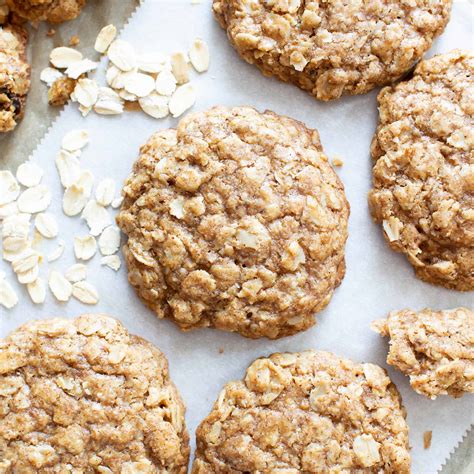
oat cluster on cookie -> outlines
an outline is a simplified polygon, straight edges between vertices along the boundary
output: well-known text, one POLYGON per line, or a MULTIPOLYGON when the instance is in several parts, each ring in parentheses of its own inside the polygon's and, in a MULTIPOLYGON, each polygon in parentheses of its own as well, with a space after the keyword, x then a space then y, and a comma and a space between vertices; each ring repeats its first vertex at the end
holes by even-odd
POLYGON ((449 19, 452 0, 429 2, 422 0, 357 1, 246 0, 214 0, 214 12, 220 24, 226 31, 232 45, 247 62, 254 64, 266 75, 275 76, 284 81, 293 83, 322 100, 336 99, 345 94, 358 94, 365 93, 378 86, 387 84, 401 77, 415 64, 430 47, 434 39, 442 33, 449 19))
POLYGON ((349 208, 342 185, 323 153, 317 132, 292 119, 269 112, 261 113, 250 107, 216 107, 206 112, 190 114, 178 123, 178 128, 157 132, 143 148, 124 187, 124 201, 117 222, 128 238, 125 254, 129 269, 129 280, 145 303, 160 317, 171 318, 184 329, 210 326, 252 337, 276 338, 296 333, 314 324, 314 313, 325 307, 345 274, 344 254, 349 208))
POLYGON ((401 404, 400 396, 383 369, 373 364, 358 364, 323 351, 309 351, 298 353, 274 354, 268 358, 258 359, 249 366, 244 381, 229 382, 222 390, 210 413, 197 430, 197 448, 192 473, 203 474, 217 472, 273 472, 282 471, 292 473, 341 472, 367 472, 408 473, 410 469, 410 460, 405 410, 401 404))
POLYGON ((405 254, 415 270, 418 277, 428 282, 463 291, 474 291, 474 56, 471 52, 457 50, 422 61, 417 67, 411 80, 383 89, 379 96, 380 121, 371 149, 375 164, 373 170, 373 188, 368 196, 373 219, 383 224, 385 236, 392 248, 405 254))

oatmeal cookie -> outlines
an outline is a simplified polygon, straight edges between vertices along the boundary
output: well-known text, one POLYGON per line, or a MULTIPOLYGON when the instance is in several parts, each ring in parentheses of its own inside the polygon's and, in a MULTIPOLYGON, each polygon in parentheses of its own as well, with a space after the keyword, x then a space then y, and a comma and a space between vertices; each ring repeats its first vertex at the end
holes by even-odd
POLYGON ((76 18, 80 13, 87 0, 7 0, 7 4, 12 12, 22 18, 33 22, 42 21, 48 21, 52 23, 59 23, 76 18))
POLYGON ((279 472, 291 473, 360 472, 409 473, 410 461, 406 416, 399 393, 382 368, 372 364, 358 364, 327 352, 308 351, 300 353, 277 354, 254 361, 247 370, 245 380, 228 383, 221 392, 210 414, 199 426, 196 434, 197 448, 192 474, 259 472, 264 474, 279 472))
POLYGON ((186 473, 189 455, 188 436, 184 423, 184 404, 169 377, 166 358, 156 347, 139 337, 129 334, 121 323, 104 315, 83 315, 74 320, 58 319, 30 322, 22 326, 0 342, 0 472, 7 474, 20 473, 98 472, 105 473, 186 473))
POLYGON ((433 399, 442 394, 448 394, 454 397, 461 397, 465 392, 474 393, 474 312, 465 308, 458 308, 453 310, 437 311, 427 309, 417 312, 408 310, 396 311, 389 314, 387 319, 375 321, 371 327, 383 336, 390 338, 390 348, 387 359, 387 363, 396 367, 402 372, 410 377, 410 384, 417 393, 424 395, 433 399))
POLYGON ((369 204, 375 221, 382 223, 385 237, 391 248, 406 255, 418 277, 427 282, 462 291, 474 290, 474 57, 473 53, 456 50, 421 62, 415 70, 413 78, 396 86, 383 89, 379 95, 380 122, 373 140, 371 150, 375 163, 373 170, 373 188, 369 194, 369 204))
POLYGON ((8 25, 0 26, 0 132, 9 132, 15 128, 19 120, 23 117, 27 94, 30 86, 30 68, 26 60, 26 52, 27 34, 26 30, 19 26, 8 25))
POLYGON ((214 0, 213 7, 217 20, 226 31, 232 45, 247 62, 254 64, 267 76, 275 76, 284 81, 293 83, 322 100, 334 100, 345 94, 363 94, 378 86, 390 83, 405 74, 430 47, 434 39, 442 33, 449 19, 452 0, 386 0, 382 1, 308 0, 214 0))
POLYGON ((190 114, 179 123, 178 128, 157 132, 141 150, 141 155, 123 189, 124 201, 117 222, 128 238, 124 251, 129 270, 129 280, 145 303, 161 318, 169 317, 184 329, 210 326, 255 338, 260 337, 278 338, 304 330, 314 324, 314 314, 328 304, 335 288, 340 284, 345 272, 344 254, 349 210, 343 187, 323 152, 317 132, 292 119, 269 112, 261 113, 250 107, 216 107, 206 112, 190 114))

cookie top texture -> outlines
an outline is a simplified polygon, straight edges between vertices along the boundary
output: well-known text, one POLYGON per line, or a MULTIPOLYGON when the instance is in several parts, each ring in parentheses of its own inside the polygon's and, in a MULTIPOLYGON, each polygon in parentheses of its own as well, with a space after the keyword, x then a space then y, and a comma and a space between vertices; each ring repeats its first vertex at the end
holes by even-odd
POLYGON ((275 76, 284 81, 293 83, 322 100, 334 100, 345 94, 363 94, 378 86, 389 84, 404 75, 423 55, 430 47, 434 39, 442 33, 450 17, 452 0, 387 0, 364 1, 328 0, 214 0, 213 7, 216 18, 225 30, 232 45, 247 62, 254 64, 267 76, 275 76))
POLYGON ((41 21, 48 21, 52 23, 60 23, 74 19, 79 15, 87 0, 6 0, 8 6, 11 12, 17 15, 22 19, 34 22, 41 21))
POLYGON ((75 319, 56 319, 28 322, 0 341, 0 472, 7 474, 13 473, 92 472, 129 474, 162 472, 186 474, 189 455, 188 436, 184 423, 184 404, 169 377, 166 358, 156 347, 144 340, 128 333, 121 323, 104 315, 83 315, 75 319))
POLYGON ((408 473, 410 469, 408 434, 404 408, 401 404, 399 393, 382 368, 372 364, 359 364, 319 350, 299 353, 274 354, 268 358, 258 359, 250 365, 243 381, 230 382, 222 390, 209 415, 200 425, 197 431, 197 447, 192 474, 260 472, 264 473, 283 472, 293 474, 323 472, 367 472, 408 473))
POLYGON ((384 234, 391 248, 406 255, 419 278, 430 283, 461 291, 474 291, 474 55, 470 52, 456 50, 421 62, 416 68, 412 79, 382 90, 379 97, 380 122, 373 140, 371 149, 375 164, 373 170, 373 188, 368 196, 373 219, 383 224, 384 234))
POLYGON ((342 185, 323 152, 317 132, 294 120, 271 112, 260 113, 249 107, 217 107, 208 111, 189 115, 180 121, 177 129, 158 131, 143 148, 124 187, 124 200, 117 222, 128 238, 124 251, 129 270, 129 280, 143 300, 158 316, 172 319, 183 329, 209 326, 255 338, 261 337, 278 338, 304 330, 315 324, 314 313, 325 308, 345 273, 344 255, 349 209, 342 185))
POLYGON ((373 328, 383 336, 390 338, 390 348, 387 359, 387 363, 391 364, 410 377, 410 382, 414 390, 421 394, 434 399, 439 395, 448 394, 455 397, 459 397, 466 393, 474 393, 474 312, 466 308, 457 308, 452 310, 438 311, 427 309, 417 312, 409 310, 395 311, 389 314, 388 318, 373 323, 373 328))

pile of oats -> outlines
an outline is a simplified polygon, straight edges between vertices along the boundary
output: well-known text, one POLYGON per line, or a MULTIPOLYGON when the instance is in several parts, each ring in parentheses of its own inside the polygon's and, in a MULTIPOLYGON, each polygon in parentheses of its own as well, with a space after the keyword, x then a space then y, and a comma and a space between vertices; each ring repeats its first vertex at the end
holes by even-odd
POLYGON ((209 50, 207 45, 202 39, 195 39, 188 52, 179 51, 169 55, 157 52, 138 54, 131 43, 117 38, 117 28, 113 25, 108 25, 101 30, 95 42, 95 50, 109 59, 105 77, 106 85, 102 85, 95 79, 86 76, 97 68, 99 63, 86 58, 77 50, 67 47, 60 47, 53 49, 50 55, 51 66, 44 69, 41 74, 41 80, 49 86, 49 102, 53 105, 63 105, 70 98, 79 105, 79 109, 84 117, 92 111, 102 115, 117 115, 123 113, 127 104, 136 103, 148 115, 155 118, 164 118, 170 114, 176 118, 193 106, 196 100, 196 90, 191 82, 191 69, 201 74, 209 69, 209 50))
MULTIPOLYGON (((79 160, 83 149, 89 142, 89 133, 84 130, 73 130, 63 137, 61 148, 56 159, 56 165, 61 183, 64 188, 62 207, 65 215, 71 217, 81 217, 90 229, 87 234, 74 237, 74 242, 67 242, 59 238, 60 231, 56 217, 47 211, 51 201, 52 195, 48 185, 42 183, 44 172, 42 168, 33 162, 29 161, 19 166, 15 177, 10 171, 4 170, 0 171, 0 215, 3 259, 10 263, 19 283, 25 285, 32 301, 37 304, 44 303, 46 296, 46 281, 40 275, 41 266, 46 261, 51 263, 61 258, 66 247, 73 248, 77 263, 68 268, 64 273, 52 268, 48 274, 48 283, 50 291, 58 301, 66 302, 73 297, 86 304, 96 304, 100 299, 95 287, 87 281, 87 268, 84 262, 93 258, 98 248, 102 256, 101 264, 118 272, 122 262, 117 254, 120 246, 120 231, 114 224, 107 207, 117 208, 121 205, 122 197, 116 197, 116 186, 113 179, 106 178, 98 182, 93 193, 94 175, 88 170, 82 169, 79 160), (40 248, 44 239, 57 241, 56 249, 44 256, 40 248)), ((6 279, 6 275, 2 272, 0 276, 0 304, 10 309, 18 303, 18 297, 13 287, 6 279)))

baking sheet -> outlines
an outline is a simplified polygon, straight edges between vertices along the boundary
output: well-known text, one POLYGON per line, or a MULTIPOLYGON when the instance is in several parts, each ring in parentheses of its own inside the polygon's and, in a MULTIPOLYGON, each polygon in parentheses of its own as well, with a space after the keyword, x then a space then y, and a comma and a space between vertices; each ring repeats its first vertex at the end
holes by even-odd
MULTIPOLYGON (((386 367, 387 342, 369 329, 370 322, 395 309, 431 307, 441 309, 473 305, 473 294, 445 290, 417 280, 404 257, 393 252, 386 245, 379 226, 370 221, 366 198, 371 182, 370 142, 377 122, 376 91, 363 96, 345 98, 333 103, 320 103, 293 86, 263 77, 255 68, 242 61, 228 43, 224 33, 212 18, 209 0, 195 6, 188 0, 147 0, 131 19, 121 37, 132 42, 137 51, 158 50, 168 52, 186 49, 197 36, 204 38, 212 50, 210 71, 192 79, 198 91, 198 100, 192 111, 204 110, 214 105, 251 105, 261 110, 268 109, 294 117, 319 130, 324 148, 329 157, 339 154, 346 164, 336 171, 344 183, 351 210, 346 256, 347 270, 346 277, 327 308, 319 314, 317 326, 301 334, 277 341, 248 340, 236 335, 208 329, 183 333, 171 322, 159 320, 141 304, 127 282, 125 266, 118 273, 101 266, 98 253, 88 264, 88 280, 98 288, 101 299, 98 305, 90 307, 73 300, 61 305, 49 293, 43 305, 33 306, 24 288, 18 285, 9 265, 2 261, 0 265, 20 296, 20 303, 12 310, 2 310, 0 321, 0 336, 4 336, 20 324, 30 320, 55 316, 72 317, 85 312, 105 312, 120 319, 132 332, 145 337, 163 350, 168 357, 172 375, 187 405, 187 424, 194 448, 194 431, 199 422, 206 416, 221 387, 228 381, 243 377, 246 367, 256 358, 277 351, 297 351, 313 348, 331 351, 354 360, 372 362, 386 367)), ((88 229, 82 219, 63 216, 61 209, 62 190, 54 163, 63 135, 72 129, 83 128, 89 131, 91 139, 81 158, 81 166, 92 171, 97 183, 101 178, 112 177, 120 184, 129 173, 139 148, 156 129, 176 126, 177 119, 155 120, 139 112, 128 112, 114 118, 92 115, 82 118, 74 104, 65 109, 31 158, 46 170, 43 180, 53 190, 53 201, 49 209, 60 221, 60 237, 67 243, 62 259, 41 267, 41 277, 46 278, 51 269, 64 270, 74 262, 72 236, 87 234, 88 229)), ((439 469, 474 421, 472 395, 456 400, 446 397, 430 401, 412 391, 406 377, 389 367, 389 374, 401 392, 408 413, 413 473, 434 473, 439 469), (433 430, 433 440, 430 450, 423 450, 423 432, 433 430)), ((444 35, 438 40, 427 56, 455 48, 472 46, 473 9, 466 0, 454 4, 452 19, 444 35)), ((53 241, 42 245, 45 254, 58 243, 53 241)))

